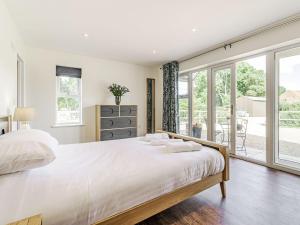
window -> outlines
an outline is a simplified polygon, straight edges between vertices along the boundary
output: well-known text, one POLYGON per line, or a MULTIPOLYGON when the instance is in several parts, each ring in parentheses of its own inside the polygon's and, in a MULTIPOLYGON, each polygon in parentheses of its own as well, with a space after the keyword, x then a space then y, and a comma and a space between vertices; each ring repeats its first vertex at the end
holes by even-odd
POLYGON ((285 171, 299 174, 300 168, 300 85, 300 43, 246 57, 211 65, 207 67, 179 74, 178 84, 179 90, 179 120, 180 134, 183 134, 218 142, 228 147, 230 153, 238 158, 267 165, 285 171))
POLYGON ((178 85, 179 89, 179 123, 180 121, 179 130, 180 134, 187 135, 203 139, 207 139, 207 70, 193 71, 195 72, 182 74, 179 77, 178 85))
POLYGON ((276 53, 276 67, 277 71, 276 78, 276 117, 276 134, 275 138, 276 142, 275 157, 275 162, 281 165, 293 167, 299 170, 300 168, 300 138, 299 140, 300 132, 300 89, 299 85, 300 79, 300 47, 296 47, 276 53))
POLYGON ((208 104, 207 99, 208 84, 207 77, 207 70, 199 70, 201 71, 196 71, 191 73, 192 79, 192 92, 191 96, 192 100, 192 108, 191 106, 192 114, 192 131, 191 136, 207 140, 207 120, 208 122, 207 113, 208 104))
POLYGON ((266 109, 267 100, 266 91, 266 73, 267 59, 265 54, 264 56, 253 57, 240 61, 236 62, 236 104, 235 108, 236 116, 236 154, 242 156, 265 162, 266 160, 266 124, 267 120, 266 109))
POLYGON ((81 69, 67 67, 57 66, 56 69, 56 125, 72 125, 81 124, 82 120, 82 116, 81 93, 81 69))
POLYGON ((179 98, 179 133, 184 135, 188 135, 189 133, 189 86, 188 84, 189 80, 189 76, 186 74, 179 76, 178 84, 179 98))

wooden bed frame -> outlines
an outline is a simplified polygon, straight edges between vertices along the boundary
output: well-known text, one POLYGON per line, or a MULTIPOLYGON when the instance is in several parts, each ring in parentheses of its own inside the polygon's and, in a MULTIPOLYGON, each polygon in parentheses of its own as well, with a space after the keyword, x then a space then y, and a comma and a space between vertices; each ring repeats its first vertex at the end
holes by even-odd
POLYGON ((142 221, 189 198, 196 194, 213 186, 217 184, 221 184, 220 185, 222 196, 224 199, 226 196, 225 181, 229 181, 229 155, 225 146, 213 142, 202 140, 196 138, 180 135, 173 133, 161 131, 156 131, 166 133, 172 138, 177 138, 182 139, 186 141, 194 141, 203 145, 209 147, 213 148, 217 150, 223 155, 225 163, 225 167, 222 172, 191 184, 168 193, 151 200, 143 203, 134 207, 105 219, 96 222, 94 225, 133 225, 142 221))
MULTIPOLYGON (((202 140, 196 138, 180 135, 173 133, 162 131, 158 131, 156 132, 167 133, 170 138, 177 138, 182 139, 185 141, 194 141, 203 145, 214 149, 218 151, 223 155, 225 163, 225 167, 222 172, 212 176, 210 176, 202 180, 177 189, 173 191, 148 201, 112 216, 96 222, 92 225, 133 225, 142 221, 150 217, 187 199, 197 194, 202 191, 207 189, 217 184, 221 184, 220 185, 222 196, 224 199, 226 197, 225 182, 229 180, 229 155, 225 146, 213 142, 202 140)), ((4 117, 0 117, 0 121, 4 121, 4 120, 8 122, 8 131, 11 131, 12 125, 12 116, 6 116, 4 117)))

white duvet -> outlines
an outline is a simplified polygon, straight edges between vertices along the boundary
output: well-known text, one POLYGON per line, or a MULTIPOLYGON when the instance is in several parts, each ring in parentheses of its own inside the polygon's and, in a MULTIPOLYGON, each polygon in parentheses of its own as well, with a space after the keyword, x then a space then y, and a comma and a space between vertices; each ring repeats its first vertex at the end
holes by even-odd
POLYGON ((56 150, 56 160, 47 166, 22 172, 0 176, 0 225, 5 224, 29 216, 42 213, 43 219, 43 225, 88 225, 173 190, 222 171, 224 167, 224 159, 218 151, 204 147, 200 151, 194 152, 170 153, 163 153, 160 146, 152 146, 135 138, 82 144, 63 145, 56 150))

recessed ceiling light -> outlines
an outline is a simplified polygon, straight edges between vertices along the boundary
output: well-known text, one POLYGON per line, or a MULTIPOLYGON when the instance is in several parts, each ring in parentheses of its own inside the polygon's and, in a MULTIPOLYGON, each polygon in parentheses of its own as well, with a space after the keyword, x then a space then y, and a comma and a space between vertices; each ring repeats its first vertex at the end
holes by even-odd
POLYGON ((82 35, 86 38, 88 38, 89 35, 86 33, 85 33, 82 35))
POLYGON ((192 32, 196 32, 198 30, 196 28, 192 28, 192 32))
POLYGON ((156 50, 153 50, 152 53, 155 54, 157 53, 156 50))

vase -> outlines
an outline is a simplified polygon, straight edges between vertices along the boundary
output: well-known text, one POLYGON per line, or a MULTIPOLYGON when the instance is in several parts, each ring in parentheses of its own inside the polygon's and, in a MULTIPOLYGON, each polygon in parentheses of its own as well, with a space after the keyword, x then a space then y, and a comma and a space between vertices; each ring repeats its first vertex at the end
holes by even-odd
POLYGON ((121 96, 115 96, 115 101, 116 105, 120 105, 121 100, 121 96))

